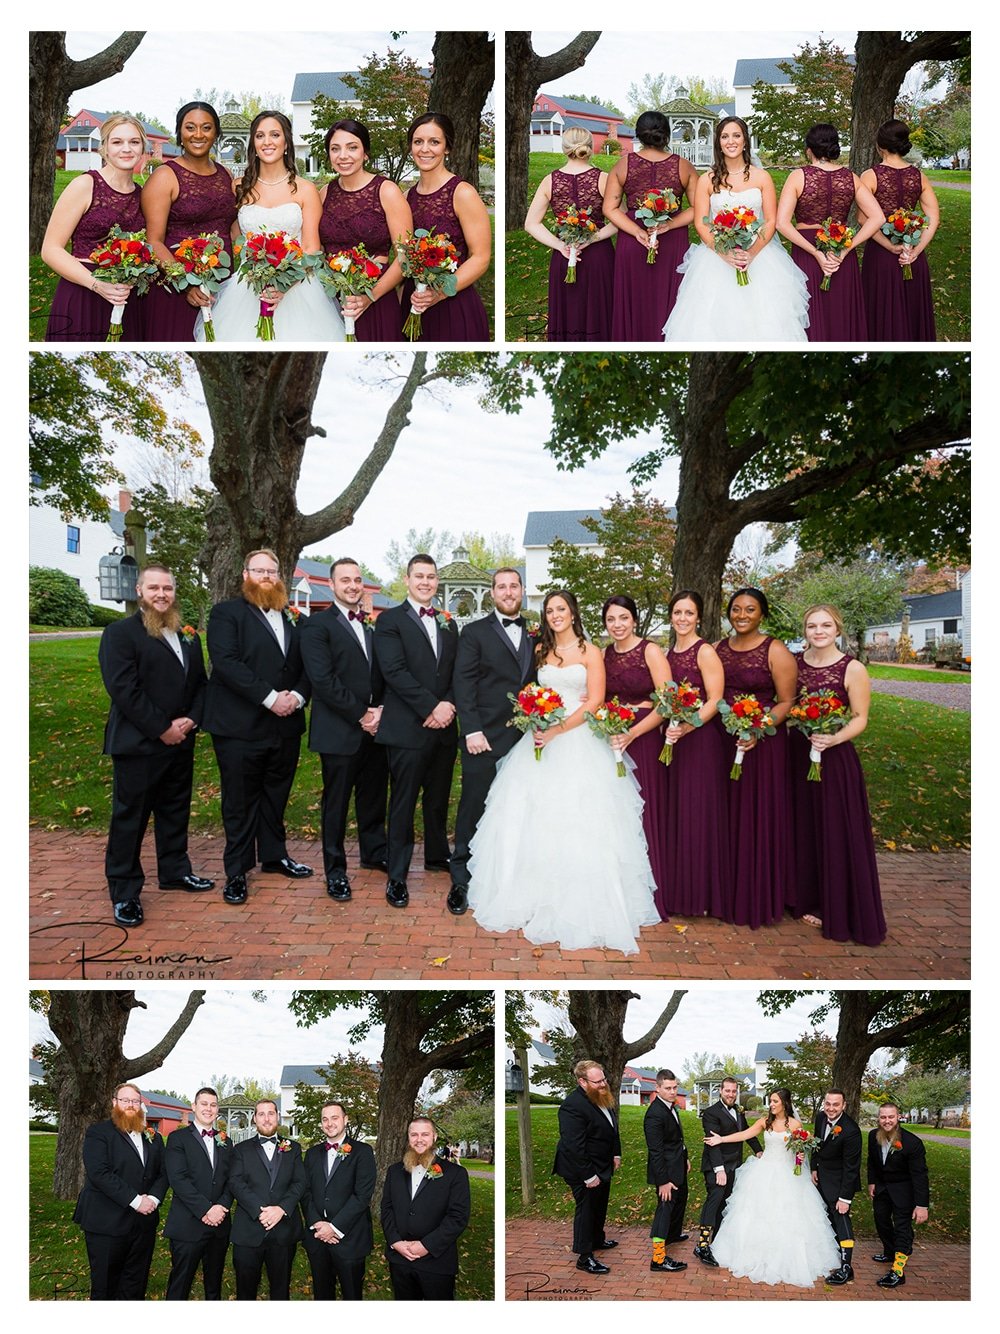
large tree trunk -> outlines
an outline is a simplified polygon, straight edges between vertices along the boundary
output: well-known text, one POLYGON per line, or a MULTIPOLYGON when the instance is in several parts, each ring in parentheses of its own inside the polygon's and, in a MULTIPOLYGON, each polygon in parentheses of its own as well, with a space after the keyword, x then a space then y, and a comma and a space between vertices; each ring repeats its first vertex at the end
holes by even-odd
POLYGON ((506 107, 506 230, 520 230, 527 210, 528 162, 530 142, 530 120, 533 103, 541 85, 581 67, 600 36, 600 32, 582 32, 557 52, 541 58, 533 51, 530 32, 508 31, 506 35, 505 89, 506 107))
POLYGON ((71 60, 66 53, 64 31, 29 32, 29 253, 39 253, 53 203, 56 162, 56 142, 66 114, 67 102, 72 93, 100 82, 119 72, 142 40, 145 32, 125 32, 100 53, 81 61, 71 60))
POLYGON ((456 137, 449 154, 450 169, 478 189, 479 169, 480 128, 483 108, 495 78, 495 42, 484 32, 436 32, 433 47, 433 71, 428 100, 428 110, 445 112, 453 121, 456 137))
POLYGON ((569 996, 568 1016, 577 1036, 581 1059, 591 1059, 601 1062, 617 1103, 624 1069, 627 1064, 653 1049, 674 1015, 685 992, 673 991, 671 998, 647 1033, 631 1042, 624 1037, 624 1024, 629 1001, 640 997, 632 991, 587 991, 573 990, 569 996))

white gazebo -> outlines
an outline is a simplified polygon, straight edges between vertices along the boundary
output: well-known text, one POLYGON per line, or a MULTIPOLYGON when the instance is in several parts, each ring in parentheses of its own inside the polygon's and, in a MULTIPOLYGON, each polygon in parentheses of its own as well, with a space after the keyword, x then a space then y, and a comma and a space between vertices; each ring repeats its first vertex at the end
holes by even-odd
POLYGON ((468 550, 461 546, 453 550, 452 561, 439 567, 439 588, 443 606, 454 614, 461 624, 493 609, 492 594, 492 572, 478 568, 470 563, 468 550))
POLYGON ((685 158, 698 168, 711 166, 713 158, 713 140, 718 116, 711 108, 694 103, 688 98, 686 89, 680 88, 677 96, 660 109, 670 122, 670 151, 685 158))

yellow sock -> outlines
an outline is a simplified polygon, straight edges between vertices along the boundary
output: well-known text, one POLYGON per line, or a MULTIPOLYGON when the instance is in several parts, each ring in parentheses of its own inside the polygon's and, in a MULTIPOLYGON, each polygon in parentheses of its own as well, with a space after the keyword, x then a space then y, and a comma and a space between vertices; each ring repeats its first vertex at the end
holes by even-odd
POLYGON ((892 1266, 892 1272, 902 1275, 909 1257, 905 1253, 896 1252, 892 1266))
POLYGON ((700 1235, 699 1240, 699 1244, 703 1247, 707 1247, 710 1243, 712 1232, 711 1227, 704 1225, 699 1225, 699 1231, 700 1235))
POLYGON ((653 1238, 652 1258, 653 1262, 659 1264, 663 1262, 666 1257, 666 1246, 665 1239, 659 1238, 653 1238))

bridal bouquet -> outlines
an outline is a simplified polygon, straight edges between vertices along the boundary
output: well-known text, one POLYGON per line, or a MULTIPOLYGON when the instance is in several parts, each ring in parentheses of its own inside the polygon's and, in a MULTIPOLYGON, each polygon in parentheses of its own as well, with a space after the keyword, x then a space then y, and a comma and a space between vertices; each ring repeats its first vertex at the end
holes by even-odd
MULTIPOLYGON (((714 218, 703 217, 702 222, 707 225, 712 233, 716 252, 727 253, 735 249, 747 250, 754 242, 763 226, 763 222, 752 209, 741 207, 721 210, 714 218)), ((749 284, 749 275, 745 269, 737 268, 736 272, 738 285, 745 286, 749 284)))
MULTIPOLYGON (((382 269, 368 254, 364 244, 360 243, 355 247, 335 253, 321 263, 318 272, 320 281, 327 290, 335 294, 338 300, 351 296, 368 295, 379 279, 382 269)), ((346 335, 346 341, 356 341, 355 330, 355 320, 345 314, 344 319, 346 335)))
POLYGON ((555 213, 556 235, 570 247, 567 272, 563 282, 568 284, 577 283, 576 269, 579 247, 592 239, 599 226, 591 218, 592 207, 578 208, 570 206, 555 213))
MULTIPOLYGON (((687 723, 696 728, 702 725, 703 720, 699 711, 703 702, 697 689, 686 679, 678 683, 669 680, 651 694, 654 710, 666 720, 668 727, 673 723, 687 723)), ((659 758, 664 765, 671 764, 673 742, 666 737, 659 758)))
MULTIPOLYGON (((272 288, 285 292, 308 276, 310 265, 299 242, 283 231, 264 231, 240 236, 234 244, 234 251, 239 257, 237 279, 247 285, 261 298, 265 290, 272 288)), ((259 315, 256 328, 257 338, 261 341, 274 341, 273 305, 260 298, 259 315)))
MULTIPOLYGON (((828 218, 821 225, 814 237, 814 246, 822 253, 839 254, 848 250, 853 242, 855 231, 846 225, 828 218)), ((831 274, 825 274, 820 285, 820 291, 828 291, 830 287, 831 274)))
MULTIPOLYGON (((881 228, 881 232, 887 237, 893 245, 910 246, 917 244, 923 231, 928 225, 928 218, 920 211, 900 208, 890 214, 881 228)), ((904 264, 903 269, 903 280, 912 280, 912 269, 910 264, 904 264)))
MULTIPOLYGON (((566 710, 561 696, 555 690, 536 684, 528 684, 516 695, 508 692, 508 698, 514 706, 514 717, 505 725, 513 726, 523 733, 528 731, 543 732, 566 717, 566 710)), ((542 748, 535 747, 535 761, 540 761, 542 757, 542 748)))
MULTIPOLYGON (((814 735, 832 735, 848 724, 850 717, 847 707, 831 689, 809 692, 803 689, 797 702, 790 710, 787 722, 789 727, 800 729, 808 738, 814 735)), ((821 781, 821 770, 822 752, 810 746, 810 765, 806 781, 821 781)))
MULTIPOLYGON (((93 275, 97 281, 127 285, 141 295, 146 294, 159 272, 156 260, 146 242, 146 231, 125 232, 116 223, 110 230, 102 245, 89 256, 95 267, 93 275)), ((125 304, 112 306, 107 341, 120 341, 125 304)))
MULTIPOLYGON (((627 733, 636 717, 636 711, 629 706, 621 704, 616 696, 606 701, 593 712, 585 715, 589 726, 595 734, 609 740, 613 737, 627 733)), ((625 777, 627 772, 622 753, 617 755, 616 772, 619 777, 625 777)))
POLYGON ((810 1154, 818 1148, 821 1141, 801 1127, 800 1129, 788 1132, 786 1136, 786 1149, 794 1154, 794 1162, 793 1175, 801 1176, 803 1163, 807 1154, 810 1154))
MULTIPOLYGON (((458 251, 446 233, 432 233, 425 229, 416 229, 413 233, 399 239, 396 245, 396 254, 404 276, 413 279, 416 292, 434 291, 450 297, 457 293, 458 251)), ((421 315, 412 306, 403 327, 403 333, 411 342, 420 339, 422 325, 421 315)))
MULTIPOLYGON (((776 728, 769 712, 760 703, 754 694, 738 694, 731 705, 721 700, 718 706, 725 730, 739 742, 756 740, 763 736, 772 736, 776 734, 776 728)), ((737 747, 730 773, 730 779, 739 780, 742 776, 742 766, 745 752, 737 747)))
MULTIPOLYGON (((651 231, 679 210, 679 201, 672 190, 652 189, 645 194, 639 202, 635 211, 635 219, 651 231)), ((654 264, 656 260, 656 236, 647 250, 647 264, 654 264)))
MULTIPOLYGON (((166 282, 180 293, 197 286, 210 295, 218 294, 223 281, 230 276, 231 259, 226 250, 223 238, 216 233, 203 234, 183 239, 172 251, 176 263, 164 264, 166 282)), ((211 304, 201 308, 206 342, 215 341, 211 304)))

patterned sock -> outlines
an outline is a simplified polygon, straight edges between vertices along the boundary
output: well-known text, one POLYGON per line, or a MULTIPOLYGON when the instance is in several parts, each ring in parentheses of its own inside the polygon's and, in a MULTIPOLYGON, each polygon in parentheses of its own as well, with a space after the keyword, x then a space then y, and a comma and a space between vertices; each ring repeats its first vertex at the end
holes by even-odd
POLYGON ((654 1237, 652 1240, 652 1261, 660 1265, 666 1257, 666 1244, 663 1238, 654 1237))
POLYGON ((699 1246, 705 1248, 709 1246, 712 1234, 712 1230, 710 1226, 703 1225, 699 1225, 699 1246))
POLYGON ((892 1267, 892 1272, 899 1275, 902 1275, 909 1257, 905 1254, 900 1252, 896 1252, 892 1267))
POLYGON ((846 1266, 851 1266, 853 1255, 854 1239, 842 1240, 840 1244, 841 1248, 842 1264, 846 1266))

